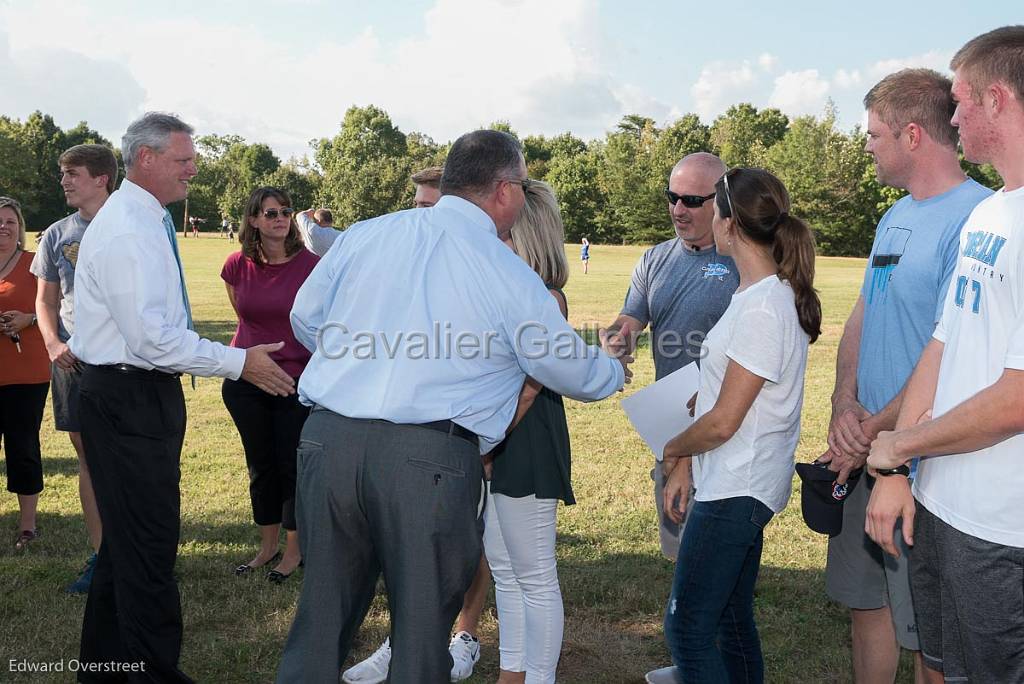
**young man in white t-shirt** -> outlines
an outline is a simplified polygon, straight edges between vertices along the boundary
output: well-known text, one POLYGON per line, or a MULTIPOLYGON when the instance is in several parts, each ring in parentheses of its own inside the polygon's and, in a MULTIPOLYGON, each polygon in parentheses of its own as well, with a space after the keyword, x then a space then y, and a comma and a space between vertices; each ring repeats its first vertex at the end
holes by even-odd
MULTIPOLYGON (((908 544, 916 544, 911 555, 911 578, 924 662, 948 681, 1024 682, 1024 509, 1019 502, 1024 483, 1024 302, 1024 78, 1024 25, 1000 28, 969 41, 953 58, 953 94, 958 106, 951 122, 958 127, 966 159, 993 164, 1006 186, 976 206, 961 233, 959 262, 951 281, 940 323, 909 381, 895 431, 878 434, 867 463, 881 475, 905 476, 910 457, 923 455, 913 487, 918 506, 916 522, 912 503, 905 508, 903 532, 908 544)), ((876 528, 869 515, 866 531, 886 552, 895 552, 891 529, 876 528)))

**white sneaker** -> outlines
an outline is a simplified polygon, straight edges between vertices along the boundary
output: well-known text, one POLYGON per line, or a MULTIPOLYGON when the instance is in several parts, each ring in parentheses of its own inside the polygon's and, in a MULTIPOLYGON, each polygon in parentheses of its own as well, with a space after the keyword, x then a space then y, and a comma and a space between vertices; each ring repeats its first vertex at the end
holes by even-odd
POLYGON ((645 676, 645 682, 648 684, 682 684, 682 678, 678 669, 674 666, 670 666, 648 672, 645 676))
POLYGON ((453 665, 450 677, 451 682, 457 682, 469 678, 472 674, 475 663, 479 661, 480 655, 480 643, 478 639, 465 631, 460 631, 452 637, 449 647, 449 652, 453 659, 453 665))
POLYGON ((391 657, 390 639, 388 637, 383 644, 369 657, 345 671, 342 675, 342 681, 348 684, 381 684, 387 679, 391 657))

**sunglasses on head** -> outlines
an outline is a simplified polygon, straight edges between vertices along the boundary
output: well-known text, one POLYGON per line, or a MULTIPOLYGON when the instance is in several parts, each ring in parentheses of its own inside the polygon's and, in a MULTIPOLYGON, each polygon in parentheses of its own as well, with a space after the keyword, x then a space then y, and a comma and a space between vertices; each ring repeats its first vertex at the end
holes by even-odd
POLYGON ((688 208, 699 208, 707 201, 715 197, 715 193, 706 196, 682 194, 677 194, 666 188, 665 194, 671 206, 675 206, 677 202, 682 201, 683 205, 688 208))
POLYGON ((268 219, 276 219, 279 214, 285 218, 290 218, 294 213, 294 208, 286 207, 279 210, 274 208, 262 211, 262 215, 268 219))

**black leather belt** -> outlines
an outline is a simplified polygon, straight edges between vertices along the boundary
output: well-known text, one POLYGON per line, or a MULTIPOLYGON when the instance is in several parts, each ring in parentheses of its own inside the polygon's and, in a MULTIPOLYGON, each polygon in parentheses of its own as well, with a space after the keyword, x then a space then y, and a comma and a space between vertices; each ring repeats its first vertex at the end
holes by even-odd
POLYGON ((478 445, 478 436, 471 431, 457 424, 450 420, 444 420, 427 423, 415 424, 416 426, 430 429, 448 434, 452 436, 458 437, 470 442, 475 445, 478 445))
POLYGON ((86 367, 103 372, 111 372, 127 374, 138 375, 155 379, 163 379, 180 378, 182 374, 162 371, 154 369, 145 369, 127 364, 112 364, 108 365, 88 365, 86 367))

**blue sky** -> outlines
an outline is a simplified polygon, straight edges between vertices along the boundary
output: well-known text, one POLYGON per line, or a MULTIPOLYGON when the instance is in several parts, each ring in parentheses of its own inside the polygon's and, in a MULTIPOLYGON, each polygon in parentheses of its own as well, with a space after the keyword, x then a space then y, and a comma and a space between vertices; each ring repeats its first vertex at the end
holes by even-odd
POLYGON ((409 0, 400 2, 339 0, 186 0, 172 4, 104 1, 0 0, 0 113, 21 118, 37 108, 52 114, 63 127, 85 120, 116 142, 129 120, 148 109, 175 110, 204 133, 238 133, 253 141, 267 142, 284 158, 308 153, 308 140, 334 134, 347 106, 375 104, 387 110, 401 130, 426 132, 440 142, 497 119, 507 119, 520 134, 573 132, 587 139, 601 136, 625 114, 638 113, 665 124, 690 111, 709 122, 730 105, 747 100, 760 107, 777 106, 790 115, 821 113, 828 98, 837 104, 843 127, 862 122, 860 98, 880 77, 905 65, 945 69, 950 57, 968 38, 1000 25, 1024 21, 1018 2, 854 2, 710 2, 571 0, 409 0))

